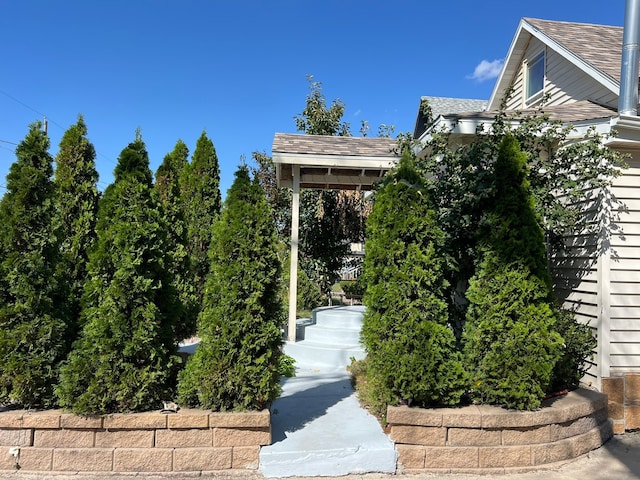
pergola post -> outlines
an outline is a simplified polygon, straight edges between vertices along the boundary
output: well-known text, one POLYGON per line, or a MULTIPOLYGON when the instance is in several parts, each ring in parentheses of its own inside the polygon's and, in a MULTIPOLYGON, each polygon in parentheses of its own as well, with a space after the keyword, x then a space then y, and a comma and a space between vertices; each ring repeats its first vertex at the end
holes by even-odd
POLYGON ((300 183, 300 165, 293 165, 293 174, 291 220, 291 241, 290 264, 289 306, 288 325, 288 340, 292 342, 296 342, 297 298, 297 282, 298 260, 299 222, 299 205, 300 183))

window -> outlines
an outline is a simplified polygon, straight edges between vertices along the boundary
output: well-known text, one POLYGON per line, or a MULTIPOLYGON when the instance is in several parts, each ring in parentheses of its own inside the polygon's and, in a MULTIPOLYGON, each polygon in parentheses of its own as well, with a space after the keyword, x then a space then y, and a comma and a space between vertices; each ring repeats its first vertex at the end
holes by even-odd
POLYGON ((543 51, 540 54, 533 58, 533 60, 528 63, 526 69, 526 102, 529 104, 538 100, 542 97, 542 95, 544 84, 545 62, 545 56, 543 51))

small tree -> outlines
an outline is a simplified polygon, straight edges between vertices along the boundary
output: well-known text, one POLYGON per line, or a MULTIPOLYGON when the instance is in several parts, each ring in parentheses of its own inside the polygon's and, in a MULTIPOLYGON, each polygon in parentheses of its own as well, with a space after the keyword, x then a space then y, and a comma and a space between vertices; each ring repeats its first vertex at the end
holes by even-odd
POLYGON ((181 180, 181 193, 185 207, 185 211, 187 226, 188 248, 191 266, 191 282, 195 289, 199 304, 201 310, 205 289, 205 284, 210 265, 208 257, 209 248, 211 241, 213 225, 218 217, 221 209, 221 196, 219 188, 220 174, 218 159, 213 143, 203 131, 197 142, 191 163, 184 167, 181 180))
POLYGON ((216 222, 211 250, 211 267, 207 283, 204 308, 198 320, 201 343, 180 376, 179 389, 179 400, 181 404, 213 409, 219 411, 229 410, 262 409, 279 394, 281 329, 284 319, 279 293, 280 283, 280 263, 277 256, 277 242, 275 225, 263 191, 256 180, 251 180, 247 168, 242 165, 236 173, 234 183, 228 192, 221 218, 216 222))
POLYGON ((108 187, 101 201, 97 226, 98 242, 90 256, 88 281, 83 299, 83 330, 70 355, 68 363, 62 368, 60 385, 56 391, 61 405, 81 414, 98 414, 155 409, 162 405, 162 401, 172 398, 177 363, 173 321, 179 313, 177 297, 168 274, 170 270, 165 224, 157 201, 154 196, 146 149, 138 132, 135 140, 120 153, 113 184, 108 187))
POLYGON ((49 140, 40 122, 34 122, 25 138, 16 148, 16 161, 12 164, 7 179, 7 190, 0 205, 0 404, 15 403, 28 408, 55 405, 53 389, 58 379, 58 366, 68 353, 68 318, 66 312, 67 291, 64 282, 56 275, 60 250, 56 228, 52 159, 48 152, 49 140))
POLYGON ((435 215, 425 183, 415 169, 410 155, 406 151, 396 171, 389 175, 384 185, 376 192, 373 210, 368 219, 364 279, 366 286, 364 302, 367 307, 362 332, 363 343, 367 352, 367 381, 378 388, 377 398, 397 401, 403 399, 422 406, 458 404, 464 391, 464 378, 461 360, 452 330, 447 326, 447 309, 444 296, 443 264, 439 254, 443 235, 436 223, 435 215))
POLYGON ((466 358, 473 394, 483 403, 500 404, 519 409, 532 409, 538 407, 550 384, 554 367, 562 352, 562 337, 555 331, 556 319, 553 308, 551 281, 546 265, 544 235, 537 221, 526 175, 526 155, 522 153, 517 141, 507 134, 502 141, 495 164, 495 196, 488 214, 484 235, 480 236, 480 259, 476 273, 471 280, 467 295, 470 302, 464 336, 466 358))
POLYGON ((63 260, 60 265, 61 272, 67 280, 70 288, 69 309, 72 324, 78 329, 81 306, 81 299, 87 276, 88 255, 96 240, 95 224, 96 225, 99 194, 97 187, 98 175, 95 164, 95 149, 87 137, 87 127, 81 114, 76 124, 70 127, 63 135, 56 158, 56 166, 54 183, 56 189, 58 222, 61 226, 61 249, 63 260))
POLYGON ((183 308, 180 316, 174 323, 176 329, 175 336, 178 341, 190 337, 196 333, 196 322, 199 311, 199 300, 191 276, 191 264, 188 249, 187 225, 185 211, 185 204, 181 189, 180 175, 188 165, 188 148, 184 142, 178 140, 173 151, 166 155, 155 176, 156 180, 155 185, 165 218, 169 247, 167 254, 171 256, 171 272, 172 283, 178 294, 183 308))

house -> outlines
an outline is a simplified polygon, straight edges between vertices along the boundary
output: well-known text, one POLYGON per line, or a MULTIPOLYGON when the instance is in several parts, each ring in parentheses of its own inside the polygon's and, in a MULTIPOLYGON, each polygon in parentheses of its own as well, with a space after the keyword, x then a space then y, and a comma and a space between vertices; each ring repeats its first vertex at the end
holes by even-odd
POLYGON ((426 140, 435 129, 447 129, 456 143, 470 141, 482 125, 491 122, 500 107, 513 112, 541 107, 550 117, 574 125, 576 138, 580 138, 591 126, 604 135, 617 133, 606 142, 608 147, 627 154, 627 167, 603 196, 604 204, 597 205, 604 225, 599 233, 578 232, 567 240, 567 250, 553 258, 553 273, 556 295, 565 305, 576 309, 578 319, 592 327, 598 343, 595 357, 584 382, 610 394, 610 412, 617 432, 640 427, 640 293, 640 119, 637 115, 638 95, 638 46, 640 19, 630 18, 627 6, 627 28, 524 18, 520 22, 486 108, 463 110, 473 101, 458 99, 441 99, 425 97, 432 109, 429 116, 419 109, 414 136, 426 140), (632 20, 638 24, 629 27, 632 20), (627 40, 634 33, 635 39, 627 40))
MULTIPOLYGON (((502 105, 511 112, 544 107, 544 114, 573 126, 577 140, 591 128, 608 137, 607 146, 626 154, 628 167, 604 195, 605 202, 595 207, 604 222, 598 233, 578 232, 567 240, 567 249, 553 259, 553 273, 556 293, 560 301, 576 310, 578 320, 591 326, 597 339, 597 352, 583 382, 609 394, 610 412, 616 432, 640 428, 640 118, 637 114, 638 102, 638 59, 640 55, 640 0, 628 0, 625 27, 598 25, 524 18, 520 21, 508 51, 503 67, 488 101, 478 100, 425 97, 432 109, 428 113, 419 108, 414 137, 424 140, 435 130, 447 129, 453 142, 471 142, 484 125, 491 122, 502 105)), ((272 150, 280 185, 294 187, 294 212, 297 191, 302 187, 321 188, 343 182, 349 188, 369 188, 372 180, 384 174, 397 158, 382 140, 276 134, 272 150), (340 174, 338 167, 349 170, 340 174)), ((295 341, 295 281, 292 261, 289 326, 289 341, 295 341)), ((293 250, 297 245, 297 218, 292 239, 292 259, 297 258, 293 250)))

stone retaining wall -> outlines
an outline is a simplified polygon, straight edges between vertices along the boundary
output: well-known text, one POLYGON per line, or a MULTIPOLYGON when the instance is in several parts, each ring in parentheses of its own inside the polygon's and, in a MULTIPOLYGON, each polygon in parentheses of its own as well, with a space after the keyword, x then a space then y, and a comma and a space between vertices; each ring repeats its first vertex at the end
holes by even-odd
POLYGON ((640 373, 626 373, 620 376, 605 378, 602 379, 602 391, 608 395, 608 401, 609 415, 613 422, 614 433, 621 434, 628 430, 633 430, 640 429, 640 373))
POLYGON ((32 412, 28 411, 9 411, 0 413, 0 470, 14 470, 58 472, 201 472, 227 470, 258 470, 260 446, 271 444, 270 411, 239 413, 215 413, 199 410, 181 410, 174 414, 148 413, 82 417, 57 411, 32 412))
POLYGON ((388 408, 387 417, 391 437, 396 443, 399 459, 399 471, 414 473, 430 472, 435 473, 501 473, 539 469, 572 459, 599 447, 613 435, 612 427, 607 414, 607 396, 590 390, 579 389, 566 395, 545 401, 542 408, 533 412, 518 412, 492 406, 470 406, 459 408, 429 409, 410 408, 405 406, 388 408))

